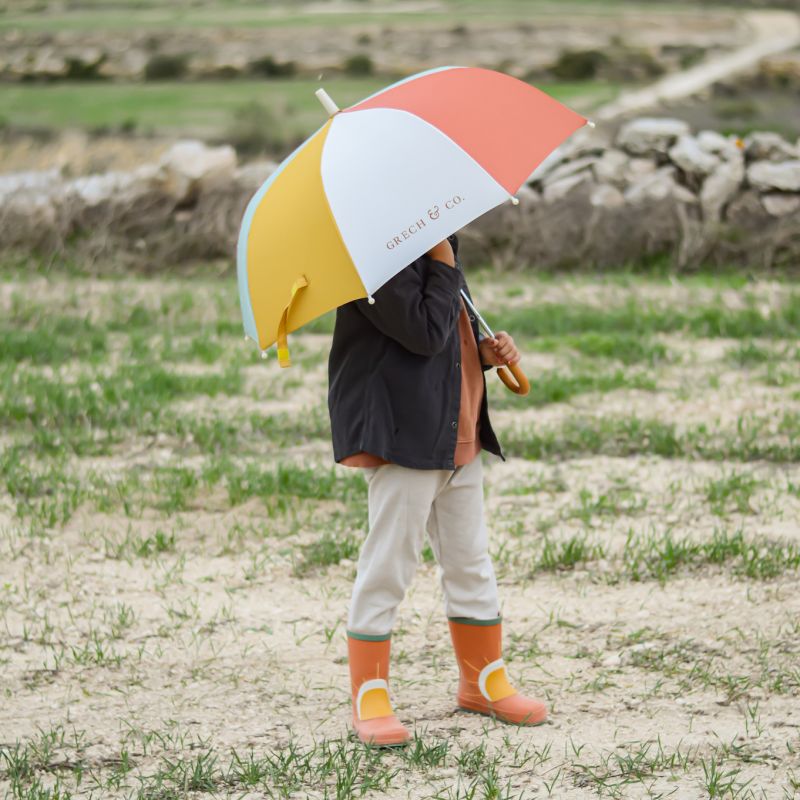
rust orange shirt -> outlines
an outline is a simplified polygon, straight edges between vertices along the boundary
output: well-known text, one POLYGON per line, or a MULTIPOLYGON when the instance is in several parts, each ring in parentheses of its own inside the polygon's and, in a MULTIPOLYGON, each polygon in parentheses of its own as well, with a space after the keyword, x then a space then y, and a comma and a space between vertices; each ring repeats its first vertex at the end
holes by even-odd
MULTIPOLYGON (((454 460, 456 466, 469 464, 481 450, 479 431, 480 411, 483 399, 484 382, 480 356, 465 304, 462 297, 458 326, 458 334, 461 340, 461 398, 458 422, 458 434, 454 460)), ((341 465, 356 467, 373 467, 391 463, 375 455, 365 452, 360 452, 346 457, 339 462, 341 465)))

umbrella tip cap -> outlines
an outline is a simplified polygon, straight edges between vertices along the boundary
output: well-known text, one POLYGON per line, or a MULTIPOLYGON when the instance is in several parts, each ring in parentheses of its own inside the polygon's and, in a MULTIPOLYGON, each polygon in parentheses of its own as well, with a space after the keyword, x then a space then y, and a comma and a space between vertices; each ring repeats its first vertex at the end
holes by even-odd
POLYGON ((268 356, 267 351, 268 350, 261 350, 261 358, 263 359, 267 359, 268 356))
POLYGON ((315 94, 318 99, 330 116, 332 116, 339 112, 340 109, 326 91, 324 88, 320 88, 316 90, 315 94))
POLYGON ((513 196, 509 199, 511 199, 511 204, 515 206, 519 205, 520 201, 516 196, 513 196))
POLYGON ((596 122, 592 120, 587 119, 586 122, 587 125, 591 128, 595 128, 596 126, 596 122))
POLYGON ((368 299, 368 304, 373 305, 375 302, 375 298, 370 294, 367 299, 368 299))

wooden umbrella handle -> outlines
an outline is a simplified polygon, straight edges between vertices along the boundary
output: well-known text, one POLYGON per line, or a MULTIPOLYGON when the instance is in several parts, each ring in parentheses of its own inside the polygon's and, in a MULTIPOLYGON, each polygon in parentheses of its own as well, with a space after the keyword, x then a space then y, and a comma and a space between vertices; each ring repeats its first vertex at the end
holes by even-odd
POLYGON ((510 364, 507 369, 504 367, 498 367, 497 373, 502 381, 509 390, 521 396, 527 395, 530 389, 530 385, 527 377, 517 364, 510 364))

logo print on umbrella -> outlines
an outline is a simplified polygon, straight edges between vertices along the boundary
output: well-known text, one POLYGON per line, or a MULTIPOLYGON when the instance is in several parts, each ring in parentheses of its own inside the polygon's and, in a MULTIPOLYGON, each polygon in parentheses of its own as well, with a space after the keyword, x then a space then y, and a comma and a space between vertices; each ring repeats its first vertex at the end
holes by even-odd
MULTIPOLYGON (((420 218, 391 239, 386 242, 386 248, 391 251, 409 239, 427 225, 424 218, 420 218)), ((459 195, 455 195, 454 197, 446 201, 444 205, 446 210, 451 210, 461 203, 465 199, 459 195)), ((439 205, 435 205, 426 212, 430 220, 435 221, 440 218, 441 214, 439 205)))

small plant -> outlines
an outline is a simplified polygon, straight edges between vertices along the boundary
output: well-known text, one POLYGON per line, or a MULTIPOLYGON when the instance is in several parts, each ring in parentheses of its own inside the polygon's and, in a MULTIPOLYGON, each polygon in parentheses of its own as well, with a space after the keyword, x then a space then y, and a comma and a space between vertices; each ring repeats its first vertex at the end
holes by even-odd
POLYGON ((353 535, 337 536, 326 531, 318 540, 301 548, 302 555, 300 561, 295 564, 294 573, 297 577, 302 577, 308 574, 318 567, 324 567, 337 564, 344 559, 356 560, 358 556, 360 543, 353 535))
POLYGON ((569 570, 584 562, 595 561, 604 557, 605 551, 601 543, 590 543, 584 535, 574 535, 565 540, 555 541, 545 535, 541 552, 534 564, 532 572, 569 570))
POLYGON ((718 516, 724 516, 731 505, 739 514, 751 514, 755 513, 751 503, 752 497, 762 482, 750 475, 743 473, 734 473, 715 480, 710 480, 706 487, 706 496, 713 513, 718 516))

